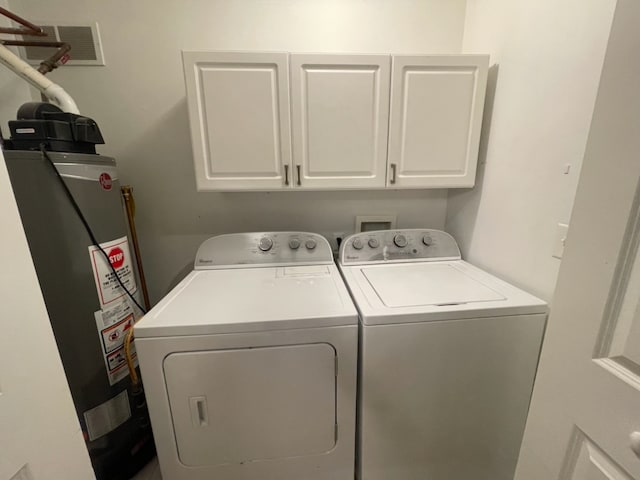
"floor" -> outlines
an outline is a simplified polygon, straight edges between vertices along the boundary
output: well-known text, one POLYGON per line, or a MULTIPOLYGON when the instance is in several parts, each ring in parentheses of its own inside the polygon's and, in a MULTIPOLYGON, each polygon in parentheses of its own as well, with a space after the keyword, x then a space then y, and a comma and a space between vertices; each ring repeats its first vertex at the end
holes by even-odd
POLYGON ((159 467, 157 457, 147 464, 136 476, 135 476, 130 480, 162 480, 162 478, 159 467))

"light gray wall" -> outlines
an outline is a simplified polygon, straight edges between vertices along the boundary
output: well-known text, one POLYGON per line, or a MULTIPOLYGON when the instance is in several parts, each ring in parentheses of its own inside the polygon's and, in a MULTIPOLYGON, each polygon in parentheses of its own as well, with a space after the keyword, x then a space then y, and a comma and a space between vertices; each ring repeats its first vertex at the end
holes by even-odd
MULTIPOLYGON (((10 138, 9 130, 6 122, 10 119, 15 118, 17 110, 23 103, 31 99, 28 84, 3 65, 0 65, 0 127, 5 138, 10 138)), ((10 20, 3 16, 0 16, 0 26, 12 26, 10 20)), ((7 0, 0 0, 0 7, 9 8, 7 0)))
POLYGON ((552 298, 560 261, 552 256, 557 224, 569 222, 581 165, 583 158, 616 0, 568 0, 560 2, 553 0, 468 0, 463 51, 491 53, 492 68, 476 189, 449 192, 446 229, 456 237, 466 259, 548 300, 552 298), (565 174, 568 165, 571 173, 565 174))
POLYGON ((108 144, 99 151, 117 157, 121 178, 134 186, 138 210, 138 227, 152 298, 158 300, 189 265, 200 242, 212 235, 225 232, 282 229, 308 230, 319 232, 352 232, 355 214, 397 214, 398 227, 444 227, 447 191, 384 192, 268 193, 196 193, 191 153, 180 49, 211 49, 334 52, 460 53, 463 33, 466 0, 242 0, 134 1, 14 0, 9 3, 16 12, 36 21, 99 22, 107 67, 64 67, 50 76, 72 94, 82 112, 98 121, 108 144))

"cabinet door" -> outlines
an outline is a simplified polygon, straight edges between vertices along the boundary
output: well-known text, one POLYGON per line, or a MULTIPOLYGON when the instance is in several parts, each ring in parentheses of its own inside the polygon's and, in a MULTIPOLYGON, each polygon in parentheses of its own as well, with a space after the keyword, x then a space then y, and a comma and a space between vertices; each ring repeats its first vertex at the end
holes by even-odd
POLYGON ((448 55, 444 56, 393 56, 388 159, 389 169, 387 185, 391 187, 430 187, 434 188, 469 187, 474 186, 488 67, 488 55, 448 55))
POLYGON ((221 190, 272 189, 289 188, 291 159, 288 53, 230 52, 183 52, 183 58, 197 186, 198 190, 221 190))
POLYGON ((292 125, 295 187, 316 189, 384 187, 388 130, 388 115, 390 72, 390 57, 386 55, 345 55, 291 54, 292 125))

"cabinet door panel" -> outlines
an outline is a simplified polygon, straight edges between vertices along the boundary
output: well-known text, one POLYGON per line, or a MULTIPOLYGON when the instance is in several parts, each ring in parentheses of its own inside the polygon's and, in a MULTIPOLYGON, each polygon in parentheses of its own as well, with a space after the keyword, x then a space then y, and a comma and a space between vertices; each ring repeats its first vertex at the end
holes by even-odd
POLYGON ((287 53, 184 52, 183 56, 197 184, 199 190, 275 189, 286 187, 285 167, 291 164, 287 53))
POLYGON ((292 90, 292 122, 294 163, 300 171, 300 188, 354 188, 383 187, 385 183, 386 150, 387 146, 390 56, 381 55, 333 55, 291 54, 292 90))
POLYGON ((398 187, 470 187, 474 185, 487 75, 488 57, 477 55, 458 55, 454 56, 393 56, 389 149, 389 164, 391 172, 388 185, 398 187))

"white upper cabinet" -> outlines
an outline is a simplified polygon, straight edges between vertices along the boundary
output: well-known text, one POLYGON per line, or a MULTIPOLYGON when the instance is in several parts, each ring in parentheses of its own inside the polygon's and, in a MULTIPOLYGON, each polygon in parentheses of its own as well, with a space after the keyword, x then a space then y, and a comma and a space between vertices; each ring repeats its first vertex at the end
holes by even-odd
POLYGON ((288 53, 228 52, 183 52, 183 58, 197 185, 198 190, 274 190, 287 187, 290 182, 291 154, 288 53))
POLYGON ((441 188, 470 187, 474 186, 489 59, 487 55, 393 55, 313 54, 250 52, 183 52, 183 57, 196 177, 198 190, 216 191, 302 189, 322 190, 400 188, 441 188))
POLYGON ((393 55, 390 118, 387 186, 394 188, 428 188, 470 187, 474 186, 486 86, 489 56, 483 55, 418 56, 393 55))
POLYGON ((380 188, 385 186, 389 110, 390 55, 290 54, 291 80, 292 132, 294 176, 295 187, 315 189, 358 188, 380 188))

